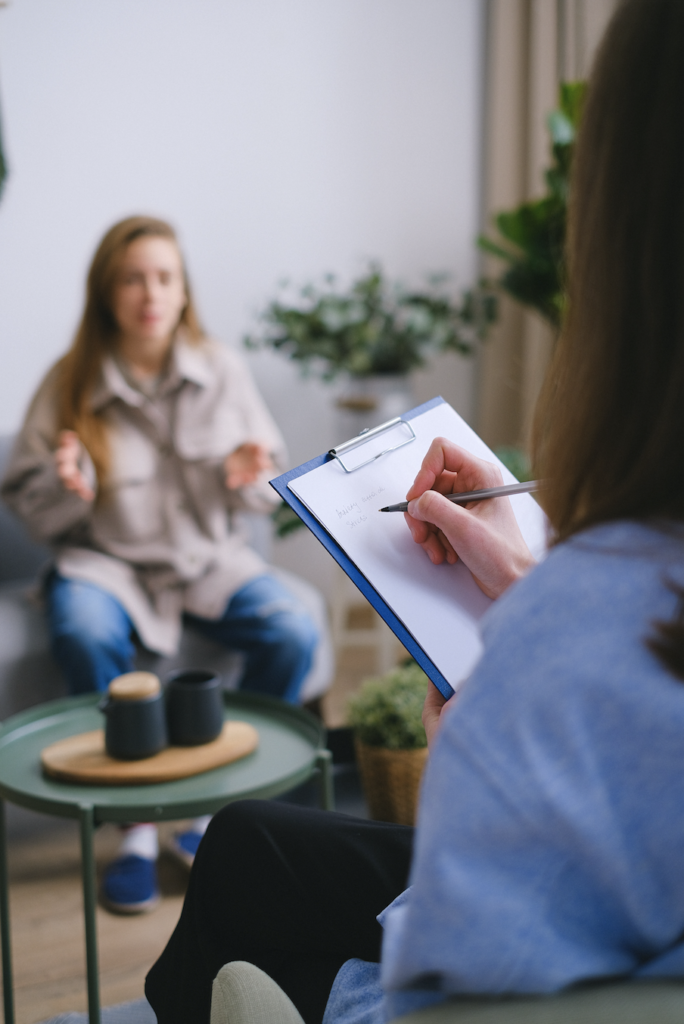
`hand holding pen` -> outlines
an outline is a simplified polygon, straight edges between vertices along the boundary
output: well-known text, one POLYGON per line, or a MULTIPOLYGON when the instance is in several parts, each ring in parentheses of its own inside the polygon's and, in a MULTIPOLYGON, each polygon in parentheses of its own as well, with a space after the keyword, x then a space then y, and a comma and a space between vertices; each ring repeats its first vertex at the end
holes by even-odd
MULTIPOLYGON (((458 492, 444 495, 448 501, 464 506, 474 502, 532 492, 539 490, 541 486, 540 481, 527 481, 481 489, 468 492, 458 492)), ((380 512, 407 512, 409 501, 405 501, 380 508, 380 512)))
POLYGON ((497 599, 510 584, 528 572, 535 562, 523 538, 508 500, 479 500, 467 510, 447 497, 456 492, 471 492, 503 486, 502 476, 498 467, 475 457, 463 449, 444 438, 436 438, 431 444, 413 484, 407 493, 408 507, 405 518, 415 542, 420 545, 434 564, 448 563, 453 564, 460 558, 471 571, 477 583, 487 596, 497 599))

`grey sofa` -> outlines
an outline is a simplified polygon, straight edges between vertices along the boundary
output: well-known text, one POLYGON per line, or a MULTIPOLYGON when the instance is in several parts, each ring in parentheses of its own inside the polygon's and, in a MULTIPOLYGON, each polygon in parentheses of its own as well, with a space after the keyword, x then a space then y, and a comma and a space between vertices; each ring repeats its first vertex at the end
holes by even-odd
MULTIPOLYGON (((672 978, 656 981, 610 981, 579 987, 549 996, 523 996, 504 998, 477 996, 453 999, 434 1007, 397 1018, 397 1024, 680 1024, 684 1019, 684 982, 672 978)), ((288 997, 273 980, 252 964, 237 960, 222 967, 212 986, 211 1024, 304 1024, 303 1019, 288 997)))
MULTIPOLYGON (((34 543, 16 517, 0 501, 0 720, 26 708, 67 694, 65 682, 50 653, 48 633, 40 601, 39 576, 50 560, 50 549, 34 543)), ((162 675, 177 668, 198 667, 212 669, 222 674, 225 687, 236 687, 240 672, 241 656, 210 641, 189 629, 184 629, 179 653, 173 657, 160 657, 140 648, 137 666, 162 675)), ((324 598, 316 588, 292 573, 275 569, 276 573, 307 607, 317 626, 321 639, 312 668, 303 685, 302 700, 309 702, 321 696, 331 684, 334 670, 333 653, 324 598)), ((1 437, 0 442, 0 480, 13 442, 10 437, 1 437)), ((257 523, 253 533, 258 549, 260 530, 257 523)))

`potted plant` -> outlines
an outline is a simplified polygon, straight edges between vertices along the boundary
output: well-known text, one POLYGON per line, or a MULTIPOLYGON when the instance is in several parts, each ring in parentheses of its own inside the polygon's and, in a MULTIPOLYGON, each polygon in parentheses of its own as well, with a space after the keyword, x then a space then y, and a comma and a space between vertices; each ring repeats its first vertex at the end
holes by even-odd
POLYGON ((427 759, 427 742, 422 720, 422 710, 429 679, 415 662, 411 661, 380 678, 367 680, 348 703, 348 721, 354 732, 357 762, 371 818, 402 824, 414 824, 421 776, 427 759))
POLYGON ((547 192, 541 198, 525 202, 514 209, 500 213, 494 220, 503 243, 481 235, 478 243, 483 250, 504 261, 508 265, 495 283, 522 304, 536 309, 557 332, 561 324, 564 302, 564 257, 570 177, 575 142, 586 92, 586 82, 570 82, 559 85, 559 108, 548 115, 547 124, 550 135, 552 163, 545 173, 547 192))
MULTIPOLYGON (((496 316, 496 300, 491 290, 480 284, 454 300, 446 287, 446 275, 434 275, 423 290, 409 290, 398 284, 391 285, 376 262, 346 289, 340 288, 334 275, 328 274, 321 285, 309 284, 296 291, 284 282, 280 296, 269 303, 259 316, 262 329, 243 338, 247 348, 271 348, 296 361, 304 375, 315 375, 326 382, 345 376, 346 388, 336 403, 341 412, 340 435, 350 436, 402 413, 412 404, 409 373, 424 364, 429 353, 447 350, 470 355, 496 316)), ((288 506, 281 506, 274 515, 277 535, 283 537, 301 525, 288 506)))
POLYGON ((344 373, 353 379, 404 376, 423 364, 430 351, 454 351, 470 355, 497 313, 492 293, 480 287, 465 292, 457 302, 452 299, 445 288, 445 275, 430 277, 427 289, 416 291, 388 283, 380 266, 374 262, 347 290, 339 289, 334 275, 327 275, 322 286, 308 284, 289 298, 286 293, 289 286, 285 282, 282 296, 268 304, 259 316, 264 329, 258 334, 244 337, 248 348, 269 347, 282 352, 298 363, 305 374, 314 373, 327 382, 344 373))

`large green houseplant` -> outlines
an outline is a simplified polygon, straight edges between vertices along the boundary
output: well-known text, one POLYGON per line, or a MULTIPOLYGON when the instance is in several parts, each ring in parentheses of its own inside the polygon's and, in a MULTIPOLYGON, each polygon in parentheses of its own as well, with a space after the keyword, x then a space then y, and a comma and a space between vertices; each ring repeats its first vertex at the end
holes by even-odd
POLYGON ((538 311, 556 331, 560 328, 564 304, 564 257, 567 221, 567 208, 573 152, 586 91, 586 82, 561 83, 559 91, 559 108, 548 116, 547 122, 551 143, 551 165, 545 173, 547 192, 542 197, 521 204, 512 210, 499 213, 495 220, 500 238, 480 237, 479 244, 483 250, 505 262, 507 266, 495 283, 517 301, 538 311))
POLYGON ((380 678, 366 681, 348 703, 348 722, 354 731, 357 760, 370 813, 373 818, 403 824, 414 824, 421 776, 427 759, 427 742, 422 720, 422 710, 429 679, 415 662, 411 661, 380 678))
MULTIPOLYGON (((514 209, 499 213, 495 219, 499 237, 480 236, 478 243, 481 249, 503 261, 506 269, 491 283, 505 292, 518 302, 537 311, 557 334, 560 327, 564 309, 564 260, 570 178, 574 148, 586 92, 586 82, 570 82, 559 85, 559 108, 548 115, 547 122, 551 146, 551 166, 545 171, 546 194, 539 198, 522 203, 514 209)), ((524 451, 514 446, 502 446, 495 452, 519 480, 531 479, 530 460, 524 451)))

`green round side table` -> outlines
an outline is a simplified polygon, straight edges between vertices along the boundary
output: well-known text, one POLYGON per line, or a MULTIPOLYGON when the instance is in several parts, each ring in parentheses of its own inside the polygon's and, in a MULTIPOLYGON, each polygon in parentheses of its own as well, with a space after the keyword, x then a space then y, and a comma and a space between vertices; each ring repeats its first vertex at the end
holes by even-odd
POLYGON ((100 693, 47 703, 7 719, 0 728, 0 926, 5 1024, 14 1024, 14 1012, 8 892, 7 851, 4 800, 52 816, 78 819, 80 829, 88 991, 89 1024, 100 1024, 99 981, 95 911, 96 889, 93 838, 96 828, 106 822, 132 822, 174 820, 214 813, 227 803, 244 798, 269 798, 287 791, 319 772, 321 807, 334 809, 330 751, 325 749, 325 729, 310 713, 272 698, 239 692, 224 693, 225 717, 246 721, 256 728, 260 736, 258 750, 237 762, 185 779, 152 785, 118 786, 95 786, 58 782, 41 774, 40 751, 58 740, 103 726, 103 717, 97 709, 100 693))

